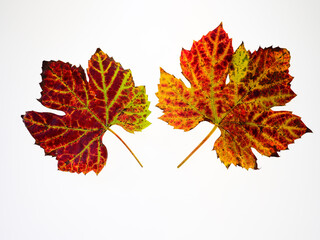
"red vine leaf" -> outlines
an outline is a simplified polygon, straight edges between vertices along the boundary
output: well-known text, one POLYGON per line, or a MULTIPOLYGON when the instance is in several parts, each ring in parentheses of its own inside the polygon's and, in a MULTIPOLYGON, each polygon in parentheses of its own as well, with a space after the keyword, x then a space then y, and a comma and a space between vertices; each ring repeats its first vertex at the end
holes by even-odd
POLYGON ((158 95, 159 101, 157 106, 163 110, 163 114, 160 118, 175 128, 190 131, 202 121, 208 121, 215 125, 211 132, 206 137, 188 156, 178 167, 179 167, 206 141, 218 127, 222 133, 213 146, 221 160, 227 168, 232 164, 248 169, 250 168, 257 169, 256 157, 250 148, 254 148, 261 154, 267 156, 278 156, 278 151, 287 149, 289 144, 311 130, 306 127, 299 117, 287 111, 275 111, 270 108, 277 106, 283 106, 296 96, 289 86, 293 78, 289 73, 290 59, 289 51, 278 47, 260 48, 252 53, 246 50, 243 43, 234 53, 232 45, 232 41, 224 30, 222 24, 199 40, 194 42, 190 51, 182 49, 180 60, 183 74, 192 86, 188 89, 182 81, 161 69, 161 74, 158 95), (226 85, 226 79, 229 74, 230 82, 226 85))
POLYGON ((42 68, 41 97, 39 101, 46 107, 62 111, 66 114, 62 116, 51 113, 41 113, 33 111, 27 112, 22 118, 27 128, 38 144, 44 149, 46 154, 57 158, 59 170, 86 174, 92 170, 97 174, 103 169, 107 159, 107 150, 102 141, 103 134, 109 130, 119 138, 142 166, 131 150, 124 142, 110 127, 115 124, 119 125, 129 132, 140 131, 150 124, 146 119, 150 113, 148 109, 149 105, 144 86, 134 86, 131 71, 123 69, 120 63, 116 62, 101 50, 97 49, 96 53, 91 57, 87 71, 89 78, 87 82, 85 73, 81 66, 77 67, 61 61, 44 61, 42 68))

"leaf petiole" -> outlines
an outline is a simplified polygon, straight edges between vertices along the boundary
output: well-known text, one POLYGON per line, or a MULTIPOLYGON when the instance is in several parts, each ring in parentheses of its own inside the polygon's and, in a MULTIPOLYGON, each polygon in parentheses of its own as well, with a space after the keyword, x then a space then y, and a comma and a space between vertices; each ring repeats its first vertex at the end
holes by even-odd
POLYGON ((185 159, 176 167, 179 168, 195 153, 206 141, 207 141, 217 128, 217 125, 215 125, 211 131, 209 133, 200 143, 185 159))
POLYGON ((107 129, 116 136, 125 146, 133 156, 142 168, 143 166, 136 156, 126 143, 122 140, 120 136, 115 133, 114 131, 109 128, 107 129))

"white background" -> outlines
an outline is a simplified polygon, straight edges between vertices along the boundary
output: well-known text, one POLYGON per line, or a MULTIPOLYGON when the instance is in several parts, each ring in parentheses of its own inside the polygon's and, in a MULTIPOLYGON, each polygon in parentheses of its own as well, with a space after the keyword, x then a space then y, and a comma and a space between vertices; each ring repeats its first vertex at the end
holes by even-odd
POLYGON ((225 0, 161 1, 72 1, 66 0, 44 1, 29 1, 1 0, 0 5, 0 63, 1 75, 0 102, 1 106, 0 225, 0 239, 97 239, 118 240, 137 239, 142 240, 283 239, 320 239, 320 211, 319 102, 320 6, 318 0, 289 1, 275 0, 261 1, 253 0, 229 1, 225 0), (182 168, 176 169, 177 165, 206 135, 213 128, 210 123, 202 123, 188 133, 175 129, 158 119, 162 110, 155 108, 160 66, 177 77, 182 78, 179 60, 181 48, 190 49, 193 40, 198 40, 221 23, 233 41, 234 50, 244 41, 246 49, 253 51, 260 47, 278 46, 286 48, 291 52, 290 74, 295 76, 291 86, 298 96, 283 108, 297 113, 312 131, 289 146, 290 150, 280 152, 280 158, 263 157, 257 153, 259 170, 255 171, 232 166, 227 170, 211 149, 219 134, 219 130, 196 152, 182 168), (107 164, 98 177, 92 172, 86 175, 66 173, 57 170, 57 161, 53 157, 44 156, 44 150, 37 146, 19 116, 30 110, 55 112, 44 108, 36 99, 40 97, 41 66, 43 60, 60 60, 87 67, 87 62, 98 46, 126 68, 131 68, 136 85, 145 85, 151 102, 150 126, 141 133, 131 134, 116 126, 112 127, 127 143, 141 160, 145 168, 140 167, 121 142, 110 133, 106 133, 103 140, 109 152, 107 164))

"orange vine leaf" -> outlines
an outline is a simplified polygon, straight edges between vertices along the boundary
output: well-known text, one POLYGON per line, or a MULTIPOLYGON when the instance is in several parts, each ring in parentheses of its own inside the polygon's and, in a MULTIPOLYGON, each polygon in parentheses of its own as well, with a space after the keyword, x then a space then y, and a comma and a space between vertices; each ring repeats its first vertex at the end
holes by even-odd
POLYGON ((107 156, 107 150, 102 141, 103 134, 108 130, 121 140, 142 167, 141 163, 125 143, 110 127, 115 124, 120 126, 129 132, 140 131, 150 124, 146 119, 150 113, 148 109, 149 103, 144 86, 135 87, 130 70, 126 70, 101 50, 97 49, 96 53, 89 59, 87 72, 90 80, 86 80, 85 72, 81 66, 77 67, 61 61, 44 61, 42 68, 41 97, 39 101, 46 107, 62 111, 66 114, 62 116, 46 112, 42 113, 31 111, 22 116, 25 125, 38 144, 43 148, 46 154, 56 157, 58 161, 58 170, 81 173, 85 174, 93 170, 97 175, 106 164, 107 156))
POLYGON ((189 131, 195 127, 202 121, 207 121, 215 125, 211 132, 206 137, 186 159, 180 163, 179 167, 209 138, 216 128, 220 128, 221 134, 214 144, 214 149, 222 162, 227 168, 232 164, 248 169, 257 169, 257 158, 250 149, 254 148, 261 154, 267 156, 278 156, 278 152, 285 149, 298 138, 307 132, 311 132, 301 120, 301 118, 288 111, 275 111, 270 108, 277 106, 283 106, 296 96, 289 86, 293 78, 289 73, 290 59, 290 54, 288 50, 278 47, 260 48, 252 53, 246 50, 243 43, 239 47, 234 53, 231 41, 221 24, 217 28, 193 43, 191 50, 182 49, 180 61, 183 74, 192 86, 188 89, 183 82, 160 68, 160 83, 156 94, 159 99, 158 107, 163 110, 163 114, 160 118, 175 128, 189 131), (231 81, 226 84, 227 75, 231 81))

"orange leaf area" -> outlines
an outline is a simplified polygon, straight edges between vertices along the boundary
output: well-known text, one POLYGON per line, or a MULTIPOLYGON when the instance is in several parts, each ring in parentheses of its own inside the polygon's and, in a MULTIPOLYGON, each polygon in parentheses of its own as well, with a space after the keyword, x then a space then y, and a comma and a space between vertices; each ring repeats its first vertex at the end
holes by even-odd
POLYGON ((124 142, 110 127, 115 124, 119 125, 129 132, 140 131, 150 124, 146 119, 149 114, 149 102, 143 86, 134 86, 131 71, 123 69, 120 63, 116 62, 101 50, 97 49, 96 53, 91 57, 87 71, 89 78, 87 82, 85 72, 81 66, 77 67, 61 61, 44 61, 42 68, 41 97, 39 101, 46 107, 66 112, 63 116, 51 113, 41 113, 33 111, 27 112, 22 118, 27 128, 38 144, 44 149, 46 154, 56 157, 58 161, 58 170, 81 173, 85 174, 93 170, 97 175, 106 164, 107 156, 107 150, 102 141, 103 134, 109 130, 119 138, 142 166, 130 149, 124 142))
POLYGON ((193 152, 177 167, 179 167, 204 143, 217 127, 221 130, 221 134, 213 146, 222 162, 227 168, 232 164, 248 169, 257 169, 257 159, 251 149, 255 148, 261 154, 267 156, 278 156, 278 151, 287 149, 289 144, 307 132, 312 132, 304 124, 299 117, 287 111, 275 111, 270 108, 277 106, 283 106, 296 96, 289 86, 293 78, 289 73, 290 59, 290 54, 288 50, 278 47, 260 48, 252 53, 246 50, 243 43, 234 53, 231 39, 220 24, 217 28, 193 43, 191 50, 182 49, 180 61, 183 74, 192 86, 188 89, 183 82, 179 79, 161 69, 159 89, 156 95, 159 99, 158 107, 163 110, 163 114, 160 118, 175 128, 188 131, 194 128, 202 121, 209 121, 216 126, 193 152), (226 84, 227 75, 231 81, 226 84))

